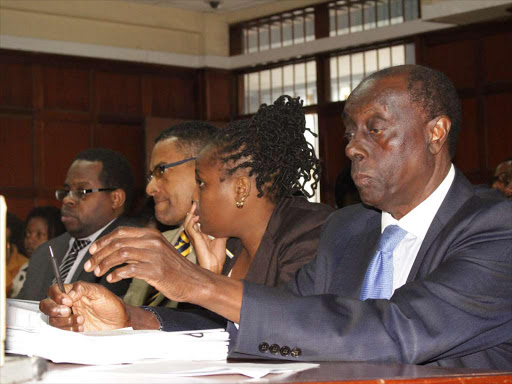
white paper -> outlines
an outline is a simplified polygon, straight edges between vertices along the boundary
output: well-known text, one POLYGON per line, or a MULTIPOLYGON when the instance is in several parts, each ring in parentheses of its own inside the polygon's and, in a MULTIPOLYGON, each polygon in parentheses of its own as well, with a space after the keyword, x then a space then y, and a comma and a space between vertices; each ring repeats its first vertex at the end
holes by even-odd
POLYGON ((160 360, 151 362, 140 362, 129 365, 95 366, 61 370, 52 370, 43 377, 43 383, 67 383, 71 381, 75 383, 93 383, 97 382, 108 383, 150 383, 184 382, 186 376, 188 382, 194 382, 193 377, 236 374, 246 376, 250 378, 261 378, 269 374, 287 374, 318 367, 318 364, 308 363, 241 363, 221 361, 209 362, 160 360))
POLYGON ((227 355, 229 339, 229 334, 222 329, 186 332, 164 332, 153 330, 142 330, 124 329, 108 331, 81 333, 65 331, 52 327, 47 322, 47 317, 38 311, 38 303, 19 300, 8 300, 7 333, 6 350, 11 353, 43 357, 58 363, 65 362, 70 363, 98 365, 130 363, 150 359, 187 360, 211 361, 216 360, 225 360, 227 355))

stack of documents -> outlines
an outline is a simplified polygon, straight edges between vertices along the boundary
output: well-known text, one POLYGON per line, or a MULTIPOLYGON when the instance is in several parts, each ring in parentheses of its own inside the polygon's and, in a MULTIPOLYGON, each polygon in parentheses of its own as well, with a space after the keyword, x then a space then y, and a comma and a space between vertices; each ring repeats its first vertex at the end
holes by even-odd
POLYGON ((222 329, 187 332, 164 332, 152 330, 144 330, 122 329, 111 331, 77 333, 60 330, 49 325, 46 316, 41 313, 38 308, 38 302, 34 302, 8 299, 7 304, 7 336, 6 351, 11 353, 43 357, 56 362, 61 362, 96 365, 130 363, 150 359, 183 360, 223 360, 227 357, 229 334, 222 329))

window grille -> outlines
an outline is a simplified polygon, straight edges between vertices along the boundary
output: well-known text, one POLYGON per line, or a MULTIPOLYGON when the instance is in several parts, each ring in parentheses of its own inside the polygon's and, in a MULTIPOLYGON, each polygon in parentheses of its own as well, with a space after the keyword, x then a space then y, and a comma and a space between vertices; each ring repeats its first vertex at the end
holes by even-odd
POLYGON ((243 41, 243 53, 245 54, 279 48, 314 40, 315 38, 315 26, 314 7, 301 9, 251 21, 245 24, 242 29, 243 41))
POLYGON ((330 98, 332 102, 346 100, 351 92, 361 81, 365 77, 378 70, 393 66, 405 64, 413 64, 415 61, 414 44, 411 43, 407 44, 398 44, 378 47, 363 51, 339 54, 330 58, 330 98))
POLYGON ((244 100, 242 114, 248 114, 255 113, 258 109, 260 105, 264 103, 269 104, 281 95, 285 94, 295 97, 300 97, 304 102, 304 106, 312 105, 317 103, 316 66, 316 61, 313 59, 305 61, 293 63, 259 71, 251 72, 240 75, 239 80, 243 81, 244 100))
POLYGON ((337 36, 386 26, 405 22, 411 20, 418 19, 420 15, 419 0, 340 0, 329 3, 329 31, 330 36, 337 36))

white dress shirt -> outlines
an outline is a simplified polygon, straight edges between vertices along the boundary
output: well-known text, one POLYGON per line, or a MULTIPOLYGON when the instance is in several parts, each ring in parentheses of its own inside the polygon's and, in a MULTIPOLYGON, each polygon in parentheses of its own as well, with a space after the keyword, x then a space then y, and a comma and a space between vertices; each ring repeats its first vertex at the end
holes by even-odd
MULTIPOLYGON (((78 252, 78 255, 67 276, 64 282, 66 284, 70 284, 71 280, 75 273, 82 260, 88 251, 89 248, 92 244, 97 238, 115 219, 114 219, 94 233, 87 237, 79 239, 82 240, 87 240, 85 239, 91 240, 89 244, 78 252)), ((69 247, 65 257, 71 251, 75 238, 71 237, 69 243, 69 247)))
POLYGON ((381 223, 381 234, 387 226, 395 224, 407 231, 406 235, 396 247, 393 253, 393 292, 406 283, 407 279, 420 248, 433 219, 446 196, 453 182, 455 175, 454 165, 452 164, 446 177, 431 195, 398 221, 391 216, 388 212, 382 212, 381 223))

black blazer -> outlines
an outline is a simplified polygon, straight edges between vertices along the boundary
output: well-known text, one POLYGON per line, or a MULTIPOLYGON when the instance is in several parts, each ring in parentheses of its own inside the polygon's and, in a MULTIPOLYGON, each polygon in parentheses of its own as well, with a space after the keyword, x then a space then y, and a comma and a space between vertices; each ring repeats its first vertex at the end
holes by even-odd
MULTIPOLYGON (((59 265, 67 252, 69 247, 69 242, 71 238, 70 234, 66 232, 62 235, 48 241, 36 249, 29 261, 29 266, 24 285, 17 298, 28 300, 41 300, 47 297, 47 292, 54 278, 54 273, 50 262, 49 255, 48 246, 51 245, 57 261, 59 265)), ((106 280, 107 273, 101 277, 96 276, 90 272, 86 272, 83 268, 84 264, 92 256, 87 251, 71 280, 72 284, 78 280, 102 284, 117 295, 122 297, 127 290, 131 282, 131 279, 126 279, 114 284, 110 284, 106 280)), ((125 218, 119 217, 98 236, 98 239, 111 232, 119 226, 131 224, 125 218)))
MULTIPOLYGON (((281 199, 274 209, 260 244, 244 280, 253 283, 269 286, 280 286, 289 282, 301 267, 315 258, 320 238, 322 226, 329 215, 333 212, 333 208, 328 205, 309 202, 305 197, 287 197, 281 199)), ((227 247, 235 256, 231 259, 226 261, 222 272, 225 276, 230 272, 243 249, 241 240, 233 238, 228 241, 227 247)))
POLYGON ((380 233, 381 212, 360 205, 347 207, 331 215, 324 228, 316 261, 305 266, 286 290, 276 290, 245 283, 240 330, 230 329, 235 339, 231 345, 231 353, 300 360, 365 360, 461 367, 510 369, 512 365, 512 201, 495 197, 488 189, 471 185, 458 170, 454 182, 428 230, 405 285, 395 291, 390 300, 358 300, 365 273, 375 251, 380 233), (299 357, 261 352, 259 346, 263 342, 301 349, 299 357))

